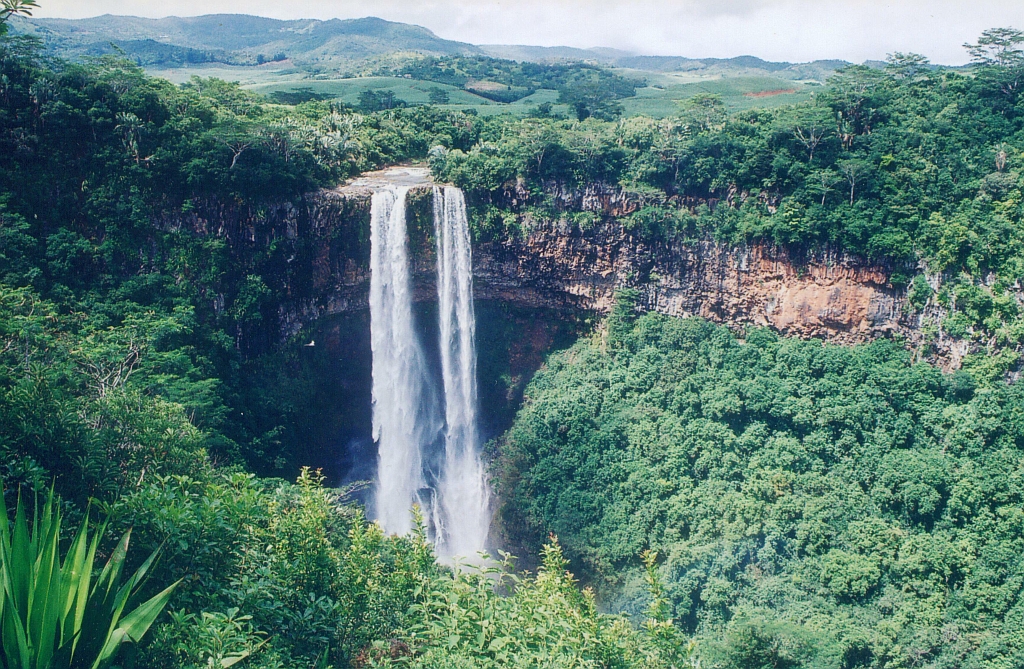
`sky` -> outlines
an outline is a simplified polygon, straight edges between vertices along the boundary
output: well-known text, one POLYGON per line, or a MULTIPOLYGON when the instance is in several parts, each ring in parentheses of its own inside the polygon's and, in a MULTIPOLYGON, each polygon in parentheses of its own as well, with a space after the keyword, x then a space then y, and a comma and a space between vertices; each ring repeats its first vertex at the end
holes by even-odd
POLYGON ((243 13, 286 19, 307 18, 328 19, 372 16, 425 26, 444 38, 479 44, 525 44, 546 46, 611 47, 642 54, 698 57, 725 57, 753 55, 770 60, 801 61, 832 58, 861 62, 898 51, 922 53, 938 64, 962 64, 969 60, 961 44, 974 41, 985 28, 1011 26, 1024 30, 1024 0, 641 0, 633 2, 602 0, 290 0, 163 0, 159 2, 120 0, 41 0, 36 17, 83 18, 107 13, 150 17, 183 16, 217 13, 243 13))

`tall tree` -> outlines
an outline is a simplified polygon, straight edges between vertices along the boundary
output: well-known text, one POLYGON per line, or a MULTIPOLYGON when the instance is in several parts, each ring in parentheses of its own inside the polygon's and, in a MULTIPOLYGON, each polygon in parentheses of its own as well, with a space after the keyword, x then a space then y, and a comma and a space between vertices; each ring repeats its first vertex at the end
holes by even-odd
POLYGON ((849 204, 853 206, 855 198, 855 190, 858 184, 862 182, 868 174, 870 165, 865 161, 857 159, 843 160, 837 165, 840 172, 845 178, 849 186, 849 204))
POLYGON ((912 80, 923 71, 928 69, 930 65, 929 59, 921 54, 896 52, 888 55, 885 68, 887 72, 891 73, 897 80, 912 80))
POLYGON ((964 46, 972 56, 972 61, 983 68, 983 74, 995 79, 1001 91, 1009 97, 1013 97, 1018 91, 1024 78, 1024 31, 1011 28, 993 28, 983 32, 976 44, 965 43, 964 46))
POLYGON ((781 120, 785 128, 808 152, 808 162, 812 162, 817 148, 825 139, 833 122, 827 110, 820 107, 796 107, 789 113, 783 116, 781 120))
POLYGON ((844 148, 849 149, 853 146, 854 138, 858 135, 870 133, 878 120, 878 111, 885 103, 888 91, 883 84, 887 78, 882 71, 862 65, 854 65, 843 68, 828 80, 829 88, 821 97, 833 110, 836 116, 836 130, 844 148))
POLYGON ((700 93, 687 100, 684 104, 684 118, 692 123, 699 132, 706 132, 720 127, 724 124, 727 117, 727 112, 725 104, 720 95, 700 93))
POLYGON ((1024 32, 1013 28, 992 28, 984 31, 976 44, 965 43, 964 46, 971 55, 974 62, 981 65, 1004 67, 1020 66, 1024 61, 1024 51, 1020 47, 1024 42, 1024 32))

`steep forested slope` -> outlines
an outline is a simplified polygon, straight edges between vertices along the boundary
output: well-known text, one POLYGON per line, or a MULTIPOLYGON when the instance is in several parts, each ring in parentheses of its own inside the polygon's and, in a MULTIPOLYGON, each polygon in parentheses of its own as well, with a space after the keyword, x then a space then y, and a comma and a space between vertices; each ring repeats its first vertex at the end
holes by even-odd
POLYGON ((764 330, 747 330, 742 341, 725 328, 699 320, 647 315, 635 321, 625 300, 612 315, 605 336, 595 336, 552 358, 527 389, 527 400, 512 429, 496 445, 503 523, 520 547, 532 546, 550 531, 560 535, 577 570, 619 606, 634 607, 640 553, 655 549, 663 558, 661 570, 676 621, 697 637, 710 666, 771 666, 771 647, 780 647, 787 666, 855 667, 1014 666, 1022 662, 1021 585, 1024 581, 1021 478, 1024 459, 1024 389, 999 382, 982 387, 967 373, 944 375, 888 342, 848 348, 782 339, 764 330))

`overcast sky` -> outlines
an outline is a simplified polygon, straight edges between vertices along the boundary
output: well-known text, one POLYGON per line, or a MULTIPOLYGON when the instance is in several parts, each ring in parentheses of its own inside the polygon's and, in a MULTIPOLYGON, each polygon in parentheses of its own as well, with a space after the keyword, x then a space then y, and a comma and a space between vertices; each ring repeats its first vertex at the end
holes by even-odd
POLYGON ((282 18, 353 18, 371 16, 426 26, 441 37, 479 44, 526 44, 550 46, 612 47, 645 54, 697 57, 727 57, 750 54, 771 60, 805 61, 822 58, 839 58, 857 62, 869 59, 883 59, 888 52, 903 51, 921 52, 939 64, 961 64, 967 60, 961 44, 973 40, 986 28, 1008 26, 1024 29, 1024 0, 642 0, 638 2, 616 2, 609 0, 284 0, 163 0, 159 2, 122 0, 41 0, 36 16, 80 18, 108 13, 151 17, 186 16, 215 13, 243 13, 282 18))

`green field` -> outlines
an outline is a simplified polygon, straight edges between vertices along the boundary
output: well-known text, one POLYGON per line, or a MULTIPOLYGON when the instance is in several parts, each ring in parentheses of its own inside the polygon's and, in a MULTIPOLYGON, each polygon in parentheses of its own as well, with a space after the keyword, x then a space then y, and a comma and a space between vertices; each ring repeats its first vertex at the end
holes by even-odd
POLYGON ((637 90, 636 97, 621 100, 626 115, 646 115, 654 117, 664 117, 677 113, 685 100, 703 93, 720 95, 730 111, 738 111, 758 107, 775 107, 800 102, 809 98, 817 87, 811 84, 763 76, 739 77, 694 80, 692 75, 659 74, 648 77, 649 86, 637 90), (763 95, 756 94, 783 90, 795 90, 791 93, 763 95))
POLYGON ((558 91, 547 89, 541 89, 532 94, 513 103, 506 104, 485 100, 483 104, 474 105, 458 104, 443 105, 445 108, 461 110, 471 108, 476 110, 478 114, 487 116, 499 114, 510 114, 521 117, 529 113, 542 103, 552 103, 552 114, 563 116, 569 116, 571 111, 568 105, 556 104, 559 96, 558 91))
MULTIPOLYGON (((702 93, 719 94, 731 112, 757 107, 774 107, 799 102, 809 98, 816 85, 769 77, 698 78, 685 73, 671 74, 653 73, 648 79, 649 86, 638 89, 636 97, 620 100, 626 115, 646 115, 659 118, 678 113, 682 101, 702 93), (794 89, 796 92, 761 96, 752 94, 794 89)), ((558 91, 543 89, 514 103, 506 104, 495 102, 456 87, 432 82, 392 77, 364 77, 332 80, 292 80, 246 84, 246 88, 263 94, 307 88, 321 94, 329 95, 351 105, 357 104, 360 92, 373 89, 392 91, 399 98, 413 105, 429 103, 429 91, 433 88, 441 88, 449 93, 450 103, 444 107, 452 109, 475 108, 478 113, 488 115, 504 113, 522 115, 544 102, 552 103, 554 113, 568 116, 570 109, 564 105, 557 105, 558 91)))
MULTIPOLYGON (((192 76, 215 77, 240 83, 244 88, 269 96, 276 92, 308 89, 352 105, 358 104, 360 93, 369 90, 388 90, 410 105, 429 104, 430 89, 439 88, 448 92, 450 102, 444 108, 461 110, 471 108, 483 115, 508 113, 518 116, 524 115, 541 103, 553 103, 553 113, 565 116, 571 114, 567 105, 557 105, 558 91, 543 89, 512 104, 498 103, 457 87, 434 82, 396 77, 365 77, 334 79, 311 79, 302 71, 287 64, 274 64, 260 67, 210 66, 148 70, 150 74, 178 83, 188 81, 192 76)), ((812 95, 817 84, 763 76, 709 77, 686 72, 662 73, 620 69, 621 74, 646 79, 648 86, 638 89, 635 97, 621 100, 626 116, 645 115, 660 118, 677 114, 683 101, 701 93, 719 94, 731 112, 758 107, 774 107, 803 101, 812 95), (796 92, 764 96, 750 95, 790 89, 796 92)))
POLYGON ((356 77, 358 78, 321 80, 307 79, 249 84, 245 87, 264 96, 280 91, 291 91, 306 88, 323 95, 329 95, 348 104, 358 104, 360 92, 368 90, 390 90, 395 96, 412 104, 426 104, 430 102, 430 90, 438 87, 449 95, 449 103, 438 106, 444 109, 458 110, 473 109, 480 115, 509 114, 521 116, 545 102, 552 102, 554 114, 568 115, 570 109, 564 104, 556 104, 559 91, 544 89, 511 103, 497 102, 458 87, 434 82, 394 77, 356 77))
POLYGON ((160 68, 145 68, 147 74, 166 79, 177 84, 189 81, 192 76, 211 77, 239 83, 245 86, 260 84, 280 84, 305 80, 308 74, 288 63, 269 63, 262 66, 236 66, 221 64, 207 64, 184 67, 160 68))
POLYGON ((395 96, 411 105, 429 104, 430 89, 439 88, 448 92, 450 102, 440 107, 457 110, 473 108, 481 115, 508 113, 520 116, 544 102, 553 103, 553 113, 565 115, 569 113, 567 105, 557 105, 558 91, 544 89, 510 104, 496 102, 457 87, 434 82, 394 77, 360 77, 343 79, 323 80, 301 79, 245 84, 245 87, 255 92, 269 96, 278 91, 294 91, 300 89, 309 89, 316 93, 329 96, 350 105, 358 105, 360 93, 369 90, 387 90, 393 92, 395 96))
POLYGON ((250 90, 266 95, 270 95, 278 91, 293 91, 299 89, 309 89, 318 94, 330 96, 347 104, 354 105, 358 103, 360 93, 370 90, 385 90, 393 92, 396 97, 412 105, 429 103, 429 94, 432 89, 438 88, 448 92, 451 104, 470 105, 497 104, 477 95, 453 86, 428 81, 391 77, 360 77, 354 78, 323 80, 309 79, 247 85, 250 90))

